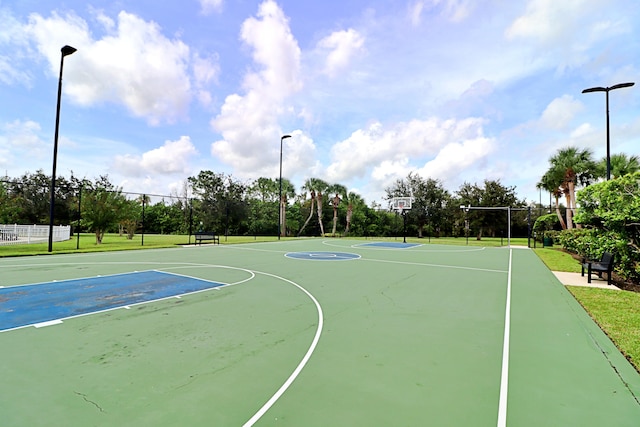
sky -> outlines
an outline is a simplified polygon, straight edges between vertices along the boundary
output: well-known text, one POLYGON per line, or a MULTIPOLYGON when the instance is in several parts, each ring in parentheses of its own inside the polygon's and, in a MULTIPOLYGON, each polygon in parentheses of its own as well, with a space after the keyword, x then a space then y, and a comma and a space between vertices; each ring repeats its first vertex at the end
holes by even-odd
POLYGON ((292 135, 282 141, 282 174, 299 189, 312 176, 343 185, 371 203, 385 204, 385 189, 411 172, 438 180, 453 194, 462 184, 498 180, 526 201, 548 203, 548 196, 535 188, 555 151, 570 146, 591 149, 596 160, 606 156, 606 123, 605 92, 582 94, 584 88, 636 81, 636 86, 609 92, 611 152, 640 156, 640 6, 636 0, 329 0, 322 1, 284 0, 126 0, 0 0, 0 175, 15 178, 39 170, 51 175, 61 48, 68 44, 78 51, 64 58, 56 175, 92 179, 105 175, 124 191, 151 194, 182 193, 187 178, 205 170, 229 174, 246 184, 259 177, 279 177, 281 135, 292 135))

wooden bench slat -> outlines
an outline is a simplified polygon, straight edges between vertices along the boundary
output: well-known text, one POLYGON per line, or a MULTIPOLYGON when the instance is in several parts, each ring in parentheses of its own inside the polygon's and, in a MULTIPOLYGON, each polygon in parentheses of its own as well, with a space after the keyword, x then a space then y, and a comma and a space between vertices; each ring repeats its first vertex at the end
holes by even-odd
POLYGON ((201 244, 203 240, 209 240, 213 241, 214 244, 220 244, 219 236, 215 233, 211 232, 197 232, 193 235, 195 236, 196 243, 201 244))

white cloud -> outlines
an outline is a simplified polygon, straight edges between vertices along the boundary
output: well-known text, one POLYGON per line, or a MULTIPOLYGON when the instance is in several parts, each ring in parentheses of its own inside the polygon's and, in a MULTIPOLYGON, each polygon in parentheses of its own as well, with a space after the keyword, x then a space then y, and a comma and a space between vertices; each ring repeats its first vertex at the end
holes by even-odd
POLYGON ((577 138, 579 138, 592 133, 594 132, 594 128, 588 123, 583 123, 571 132, 570 136, 572 139, 577 138))
POLYGON ((586 15, 597 18, 596 14, 599 7, 608 5, 606 0, 565 0, 561 1, 551 0, 530 0, 527 5, 525 13, 517 18, 507 29, 505 33, 508 39, 523 38, 533 38, 544 44, 555 43, 574 38, 576 34, 585 34, 578 30, 593 25, 593 31, 600 34, 602 26, 610 26, 601 22, 591 23, 593 19, 586 21, 582 18, 586 15))
POLYGON ((220 72, 219 59, 217 55, 214 57, 207 57, 203 58, 199 54, 195 53, 192 60, 193 64, 193 72, 195 81, 195 85, 197 89, 197 95, 198 99, 202 105, 207 106, 211 104, 212 100, 212 96, 207 87, 214 83, 218 83, 218 79, 220 72))
POLYGON ((203 86, 213 83, 217 83, 220 72, 220 67, 218 61, 219 59, 216 54, 214 57, 202 57, 198 54, 193 54, 193 63, 194 75, 196 83, 203 86))
POLYGON ((540 121, 542 125, 548 128, 559 130, 566 129, 574 118, 577 113, 581 112, 584 108, 582 103, 576 100, 571 95, 563 95, 562 97, 554 99, 546 108, 542 114, 540 121))
POLYGON ((207 15, 213 12, 221 12, 222 10, 223 4, 223 0, 200 0, 201 10, 203 14, 207 15))
POLYGON ((188 69, 190 56, 189 49, 183 42, 166 38, 157 24, 145 21, 132 14, 120 11, 116 24, 109 18, 100 14, 97 18, 109 35, 95 41, 85 20, 72 13, 61 16, 54 11, 49 19, 36 14, 31 15, 26 30, 32 37, 39 52, 47 58, 52 75, 58 74, 60 59, 60 47, 67 43, 77 48, 78 52, 65 59, 65 80, 64 91, 76 102, 82 105, 94 105, 105 101, 124 104, 133 115, 146 118, 152 125, 163 121, 172 122, 186 115, 191 97, 191 84, 188 69))
POLYGON ((414 26, 419 26, 422 21, 422 13, 424 6, 424 1, 416 1, 409 4, 408 8, 408 14, 410 22, 414 26))
MULTIPOLYGON (((302 86, 300 78, 300 49, 289 28, 288 20, 277 4, 271 0, 267 0, 260 5, 257 17, 248 18, 242 25, 241 40, 252 49, 252 57, 259 70, 248 72, 244 79, 243 87, 246 92, 244 95, 234 94, 227 96, 219 114, 211 122, 214 129, 222 134, 223 139, 213 143, 211 149, 212 154, 231 166, 240 176, 255 176, 260 173, 273 172, 273 166, 277 164, 279 149, 278 141, 282 133, 277 120, 284 112, 284 103, 287 98, 300 90, 302 86)), ((309 166, 313 155, 311 151, 297 166, 299 170, 309 166)), ((315 147, 308 137, 303 144, 311 150, 315 147)), ((287 149, 286 156, 293 156, 292 151, 287 149)), ((298 141, 304 140, 299 136, 298 141)))
POLYGON ((326 58, 325 73, 332 77, 336 76, 340 71, 347 67, 354 56, 361 51, 366 39, 357 31, 353 29, 347 30, 337 31, 321 40, 318 44, 318 48, 322 50, 328 51, 326 58))
POLYGON ((602 64, 588 63, 601 60, 608 61, 600 56, 613 55, 608 46, 610 40, 632 32, 629 22, 632 16, 613 8, 608 0, 568 0, 564 1, 546 0, 528 0, 524 13, 507 26, 504 34, 507 41, 518 46, 546 68, 555 68, 559 74, 565 74, 569 69, 595 67, 602 68, 602 64))
POLYGON ((41 128, 39 124, 33 121, 28 120, 26 121, 16 120, 11 122, 5 123, 0 127, 0 168, 15 167, 15 162, 26 165, 32 160, 51 156, 51 142, 46 142, 42 140, 40 136, 41 128))
POLYGON ((188 174, 192 172, 190 164, 190 159, 198 153, 196 149, 188 136, 182 136, 178 141, 166 141, 163 146, 148 151, 139 156, 129 154, 117 155, 113 161, 112 168, 116 171, 126 176, 162 175, 181 174, 188 174))
MULTIPOLYGON (((416 119, 409 122, 400 123, 386 130, 381 123, 375 122, 366 129, 356 131, 347 139, 334 145, 331 151, 332 164, 328 168, 329 179, 337 182, 347 179, 364 176, 370 168, 386 164, 407 164, 407 159, 411 160, 414 167, 418 168, 420 160, 442 155, 442 150, 452 143, 464 144, 468 141, 479 141, 487 146, 489 140, 483 137, 482 127, 483 123, 482 119, 472 118, 457 120, 443 120, 434 117, 424 120, 416 119)), ((470 154, 475 162, 478 149, 470 154)), ((385 168, 375 171, 379 178, 385 168)), ((461 153, 463 157, 467 154, 461 153)), ((407 173, 406 168, 403 173, 407 173)))
POLYGON ((428 11, 436 9, 439 10, 441 15, 453 22, 460 22, 466 19, 471 14, 473 7, 473 2, 469 0, 419 0, 409 5, 409 18, 413 26, 420 25, 422 18, 422 14, 425 10, 428 11))
POLYGON ((426 163, 418 172, 422 176, 441 180, 445 182, 459 181, 458 177, 461 171, 468 169, 480 162, 486 160, 487 156, 495 150, 495 142, 491 139, 480 135, 475 138, 465 140, 461 142, 453 142, 448 144, 442 148, 434 159, 426 163))
POLYGON ((9 47, 6 54, 0 49, 0 82, 9 85, 16 82, 29 86, 32 78, 30 71, 21 70, 19 64, 21 59, 25 56, 25 52, 28 52, 28 41, 25 35, 21 24, 7 11, 0 8, 0 22, 2 22, 2 31, 0 31, 0 46, 5 45, 9 47))
POLYGON ((409 158, 405 158, 398 161, 391 161, 387 160, 382 162, 374 167, 371 172, 371 178, 375 183, 376 186, 380 188, 385 188, 390 186, 397 180, 406 178, 409 172, 413 170, 409 164, 409 158))

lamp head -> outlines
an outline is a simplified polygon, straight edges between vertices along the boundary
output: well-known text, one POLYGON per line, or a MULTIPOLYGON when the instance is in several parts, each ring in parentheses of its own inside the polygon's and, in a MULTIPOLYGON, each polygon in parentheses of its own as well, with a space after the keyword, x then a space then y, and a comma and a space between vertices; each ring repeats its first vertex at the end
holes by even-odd
POLYGON ((611 87, 610 90, 618 89, 621 88, 630 87, 634 85, 636 83, 632 82, 629 82, 625 83, 617 84, 611 87))
POLYGON ((68 45, 65 45, 65 46, 61 48, 62 55, 63 57, 66 56, 70 55, 76 52, 77 50, 77 49, 68 45))
POLYGON ((607 92, 607 89, 603 87, 593 87, 591 88, 585 89, 581 92, 583 93, 598 92, 607 92))
POLYGON ((289 138, 292 136, 287 134, 285 136, 284 134, 281 138, 281 140, 288 138, 289 138))

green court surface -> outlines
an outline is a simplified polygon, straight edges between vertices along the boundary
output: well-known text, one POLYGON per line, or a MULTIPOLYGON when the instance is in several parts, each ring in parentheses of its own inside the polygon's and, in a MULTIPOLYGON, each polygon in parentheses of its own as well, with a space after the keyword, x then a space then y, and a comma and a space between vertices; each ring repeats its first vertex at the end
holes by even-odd
MULTIPOLYGON (((0 331, 0 417, 2 426, 516 426, 640 426, 640 376, 532 251, 520 248, 492 248, 425 245, 411 247, 363 245, 363 241, 309 239, 280 242, 0 259, 0 287, 90 278, 140 271, 159 271, 224 285, 215 288, 14 329, 0 331)), ((0 292, 0 315, 6 305, 0 292)))

